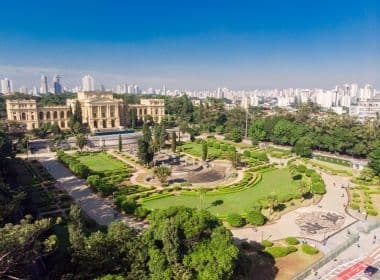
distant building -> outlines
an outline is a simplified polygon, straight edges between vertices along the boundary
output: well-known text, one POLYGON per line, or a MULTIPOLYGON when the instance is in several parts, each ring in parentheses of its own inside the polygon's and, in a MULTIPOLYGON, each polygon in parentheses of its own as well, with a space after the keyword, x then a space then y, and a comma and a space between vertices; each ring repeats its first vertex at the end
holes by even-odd
POLYGON ((82 90, 85 92, 90 92, 95 91, 94 80, 92 76, 88 75, 87 75, 82 78, 82 90))
POLYGON ((47 76, 43 75, 42 74, 41 78, 40 93, 43 94, 47 94, 48 92, 48 85, 47 76))
POLYGON ((58 75, 56 75, 55 77, 54 75, 53 84, 54 92, 55 94, 59 94, 63 92, 63 90, 60 79, 62 78, 58 75))
POLYGON ((7 79, 9 78, 3 78, 5 79, 1 80, 1 93, 5 95, 8 95, 13 93, 13 89, 12 80, 7 79))
POLYGON ((30 130, 35 128, 39 128, 42 123, 57 123, 61 129, 67 129, 70 117, 71 110, 75 110, 75 105, 78 100, 81 106, 83 123, 91 132, 102 131, 112 131, 119 130, 126 125, 129 117, 129 110, 136 110, 136 115, 139 120, 144 121, 149 117, 155 122, 159 123, 165 115, 165 103, 163 99, 141 99, 140 104, 135 104, 127 106, 123 104, 122 100, 113 98, 113 92, 78 92, 77 98, 67 99, 66 104, 57 106, 38 106, 36 100, 32 99, 28 100, 12 99, 6 99, 7 120, 22 122, 26 129, 30 130))

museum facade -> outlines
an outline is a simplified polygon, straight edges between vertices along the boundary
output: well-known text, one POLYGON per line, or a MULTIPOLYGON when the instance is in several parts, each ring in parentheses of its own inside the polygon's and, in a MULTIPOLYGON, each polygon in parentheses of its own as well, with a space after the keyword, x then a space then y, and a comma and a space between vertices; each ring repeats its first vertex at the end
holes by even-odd
POLYGON ((91 132, 119 130, 127 126, 129 113, 130 110, 135 110, 137 120, 143 120, 148 117, 159 124, 165 115, 165 103, 163 99, 141 99, 139 104, 124 104, 123 101, 114 97, 112 92, 79 92, 76 98, 66 99, 66 105, 48 106, 39 106, 36 100, 32 99, 6 99, 7 120, 21 122, 28 131, 39 127, 43 123, 57 123, 61 129, 69 129, 70 114, 75 111, 76 102, 79 102, 81 108, 82 114, 83 125, 87 127, 91 132))

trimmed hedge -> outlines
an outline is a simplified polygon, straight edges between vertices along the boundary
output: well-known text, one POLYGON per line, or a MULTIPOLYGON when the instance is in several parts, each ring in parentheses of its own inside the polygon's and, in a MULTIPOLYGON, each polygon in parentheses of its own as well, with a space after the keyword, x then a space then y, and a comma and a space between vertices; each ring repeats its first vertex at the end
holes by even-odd
POLYGON ((307 244, 302 244, 301 246, 301 250, 306 254, 313 255, 318 253, 319 251, 318 249, 314 248, 314 247, 307 244))
POLYGON ((293 245, 298 245, 300 243, 298 239, 294 237, 288 237, 284 240, 288 243, 286 244, 293 245))
POLYGON ((298 250, 295 246, 291 246, 285 247, 276 246, 274 247, 270 247, 265 249, 265 251, 271 255, 275 258, 283 257, 288 255, 289 254, 297 251, 298 250))
POLYGON ((248 211, 246 219, 249 224, 254 225, 260 226, 265 224, 266 220, 265 216, 260 212, 254 210, 249 212, 248 211))
POLYGON ((241 227, 245 225, 246 224, 245 219, 238 214, 234 213, 232 213, 227 216, 227 222, 231 225, 229 226, 237 227, 241 227))
POLYGON ((266 248, 268 248, 273 246, 273 242, 272 242, 268 240, 264 240, 260 243, 266 248))

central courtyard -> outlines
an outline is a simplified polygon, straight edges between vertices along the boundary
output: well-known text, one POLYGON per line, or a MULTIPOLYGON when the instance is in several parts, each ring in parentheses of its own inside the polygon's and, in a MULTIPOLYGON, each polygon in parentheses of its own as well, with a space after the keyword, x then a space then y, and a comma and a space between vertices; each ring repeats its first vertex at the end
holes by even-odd
POLYGON ((298 181, 293 180, 287 168, 279 168, 262 173, 262 180, 250 188, 239 192, 226 194, 219 194, 211 195, 211 193, 206 193, 201 202, 199 196, 192 196, 181 194, 143 202, 143 204, 146 208, 153 209, 162 209, 171 206, 184 206, 196 208, 200 207, 200 203, 202 203, 202 207, 219 216, 224 216, 230 213, 237 213, 241 214, 246 213, 256 205, 258 205, 261 199, 265 199, 270 194, 276 194, 280 201, 297 193, 298 181))

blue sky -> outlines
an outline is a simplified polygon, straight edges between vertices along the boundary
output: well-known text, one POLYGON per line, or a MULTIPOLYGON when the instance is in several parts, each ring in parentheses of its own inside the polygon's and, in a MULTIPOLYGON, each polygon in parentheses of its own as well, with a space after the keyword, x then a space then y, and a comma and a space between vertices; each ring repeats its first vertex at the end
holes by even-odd
POLYGON ((111 87, 123 82, 139 84, 144 87, 159 87, 195 89, 212 88, 220 86, 239 89, 297 87, 329 87, 346 82, 371 83, 380 88, 380 0, 328 0, 206 1, 111 1, 66 0, 62 1, 28 0, 2 0, 0 23, 0 78, 5 76, 11 78, 16 86, 37 84, 42 73, 47 74, 50 80, 55 73, 61 74, 64 84, 72 86, 80 83, 81 75, 89 73, 95 77, 97 83, 111 87))

